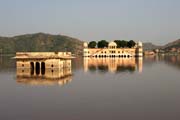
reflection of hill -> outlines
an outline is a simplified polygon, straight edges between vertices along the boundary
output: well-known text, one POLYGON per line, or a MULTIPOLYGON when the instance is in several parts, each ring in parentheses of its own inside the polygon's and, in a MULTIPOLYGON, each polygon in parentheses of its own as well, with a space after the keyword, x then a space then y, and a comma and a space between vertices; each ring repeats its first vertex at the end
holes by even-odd
POLYGON ((8 70, 9 72, 10 69, 14 69, 15 67, 15 62, 12 58, 11 60, 12 56, 1 56, 0 54, 0 72, 1 70, 5 71, 3 70, 8 70))
POLYGON ((30 85, 48 85, 46 86, 55 85, 64 85, 70 83, 72 80, 72 76, 69 76, 65 77, 57 79, 48 79, 41 77, 17 77, 17 83, 25 84, 30 85))
POLYGON ((158 56, 144 57, 143 61, 145 66, 148 65, 146 66, 151 66, 160 62, 164 62, 169 65, 173 66, 177 68, 180 68, 180 55, 178 56, 170 56, 166 55, 168 56, 164 55, 158 55, 160 56, 156 55, 158 56))
POLYGON ((143 65, 146 66, 151 66, 156 63, 157 60, 158 62, 158 58, 155 56, 144 56, 143 61, 143 65))
POLYGON ((132 72, 138 70, 140 71, 138 72, 142 72, 142 58, 137 58, 131 57, 133 58, 84 58, 84 71, 90 71, 92 72, 98 70, 96 71, 105 72, 109 72, 107 71, 114 72, 119 72, 128 71, 132 72))
POLYGON ((176 67, 180 69, 180 56, 164 56, 165 63, 166 63, 175 67, 176 67))

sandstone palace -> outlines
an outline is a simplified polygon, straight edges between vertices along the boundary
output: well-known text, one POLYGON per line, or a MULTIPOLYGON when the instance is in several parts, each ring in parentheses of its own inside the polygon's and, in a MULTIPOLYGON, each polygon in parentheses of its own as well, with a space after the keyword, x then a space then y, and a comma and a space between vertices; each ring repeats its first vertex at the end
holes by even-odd
POLYGON ((116 42, 112 42, 108 43, 108 47, 100 48, 94 47, 96 48, 90 48, 88 47, 88 43, 86 42, 84 42, 83 56, 86 57, 142 57, 143 55, 143 51, 142 42, 138 42, 131 48, 126 47, 122 48, 118 48, 116 42))

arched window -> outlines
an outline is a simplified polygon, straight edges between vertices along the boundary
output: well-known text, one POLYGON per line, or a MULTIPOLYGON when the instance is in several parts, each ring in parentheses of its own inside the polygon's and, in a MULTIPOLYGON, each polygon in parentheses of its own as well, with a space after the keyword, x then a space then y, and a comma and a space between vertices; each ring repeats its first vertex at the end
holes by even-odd
POLYGON ((41 74, 44 75, 45 75, 45 62, 41 62, 41 74))
POLYGON ((30 69, 31 73, 29 74, 34 75, 34 62, 30 62, 30 69))
POLYGON ((40 63, 38 62, 36 62, 36 75, 39 75, 40 73, 40 63))

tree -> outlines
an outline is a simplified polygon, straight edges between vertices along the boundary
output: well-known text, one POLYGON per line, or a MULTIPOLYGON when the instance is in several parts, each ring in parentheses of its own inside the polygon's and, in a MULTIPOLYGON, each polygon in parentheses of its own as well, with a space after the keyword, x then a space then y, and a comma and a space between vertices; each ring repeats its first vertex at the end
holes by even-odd
POLYGON ((122 46, 122 41, 120 40, 115 40, 113 41, 117 44, 117 48, 121 48, 122 46))
POLYGON ((89 41, 88 48, 95 48, 97 44, 96 41, 91 41, 90 43, 89 41))
POLYGON ((123 47, 123 48, 127 47, 127 44, 128 42, 124 40, 122 40, 121 43, 121 47, 123 47))
POLYGON ((130 40, 129 42, 128 40, 127 46, 130 48, 134 47, 136 43, 132 40, 130 40))
POLYGON ((97 45, 98 45, 98 48, 103 48, 108 47, 108 42, 106 40, 102 40, 100 41, 99 41, 97 45))

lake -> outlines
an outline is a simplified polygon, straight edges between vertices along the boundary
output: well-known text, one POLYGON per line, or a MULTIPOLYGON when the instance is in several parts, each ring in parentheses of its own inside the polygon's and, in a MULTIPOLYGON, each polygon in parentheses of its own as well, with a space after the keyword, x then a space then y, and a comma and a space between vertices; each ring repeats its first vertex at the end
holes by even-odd
POLYGON ((23 80, 20 78, 16 77, 16 61, 10 58, 13 56, 0 56, 0 119, 5 120, 71 120, 121 120, 176 120, 180 119, 180 56, 151 56, 138 59, 133 58, 105 59, 100 58, 98 59, 89 59, 77 58, 72 61, 72 76, 71 76, 57 80, 41 80, 35 79, 23 80))

